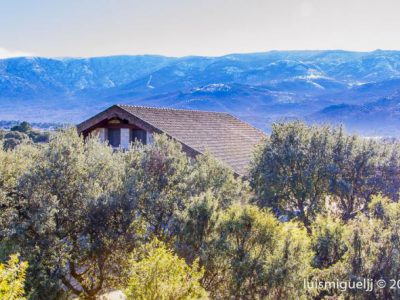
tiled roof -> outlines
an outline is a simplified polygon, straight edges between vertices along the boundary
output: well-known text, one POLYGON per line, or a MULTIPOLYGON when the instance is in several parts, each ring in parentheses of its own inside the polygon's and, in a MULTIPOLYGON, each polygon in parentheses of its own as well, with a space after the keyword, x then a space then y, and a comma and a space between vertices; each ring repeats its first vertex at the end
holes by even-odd
POLYGON ((115 105, 78 125, 78 130, 81 132, 90 131, 91 128, 103 120, 112 117, 121 117, 147 130, 162 132, 181 142, 186 150, 192 149, 194 154, 209 152, 219 160, 232 168, 234 172, 240 175, 247 175, 247 167, 251 159, 255 144, 258 144, 265 135, 263 132, 227 113, 188 110, 122 105, 115 105))
POLYGON ((263 132, 240 120, 227 113, 186 110, 120 105, 117 105, 121 108, 180 141, 197 151, 203 153, 207 150, 218 159, 230 166, 238 174, 243 175, 247 173, 246 168, 250 161, 254 147, 265 136, 263 132))

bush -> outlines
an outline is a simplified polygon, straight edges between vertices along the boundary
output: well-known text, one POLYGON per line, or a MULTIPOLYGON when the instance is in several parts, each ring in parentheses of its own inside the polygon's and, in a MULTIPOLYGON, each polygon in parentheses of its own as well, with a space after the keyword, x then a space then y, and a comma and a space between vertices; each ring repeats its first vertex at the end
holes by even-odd
POLYGON ((28 143, 30 140, 28 135, 24 133, 16 131, 8 131, 4 136, 3 146, 5 150, 10 150, 16 148, 16 146, 17 146, 24 143, 28 143))
POLYGON ((25 274, 28 266, 27 262, 20 262, 17 254, 10 256, 9 261, 5 264, 0 264, 0 298, 10 300, 18 300, 25 299, 24 296, 25 274))
POLYGON ((348 238, 349 250, 347 256, 347 269, 349 278, 369 278, 375 280, 384 279, 388 284, 386 288, 376 289, 371 293, 357 292, 358 299, 368 296, 373 296, 377 299, 393 299, 398 297, 398 289, 390 289, 391 281, 399 279, 400 259, 400 204, 394 202, 387 198, 380 196, 374 196, 370 204, 366 215, 359 215, 356 219, 351 222, 351 233, 348 238))
POLYGON ((232 205, 224 214, 218 227, 220 237, 217 243, 218 251, 214 254, 221 263, 219 267, 225 271, 219 276, 221 283, 217 290, 212 290, 216 298, 226 298, 233 297, 239 299, 257 298, 264 299, 285 299, 289 297, 303 297, 306 293, 302 288, 303 280, 309 274, 312 254, 310 250, 310 242, 305 230, 294 223, 281 224, 270 212, 262 210, 253 205, 232 205))
POLYGON ((312 242, 312 248, 315 254, 312 263, 314 267, 321 269, 326 269, 340 261, 341 261, 348 249, 346 242, 346 238, 349 230, 339 218, 339 220, 328 216, 319 215, 313 225, 312 242))
POLYGON ((197 260, 190 266, 181 258, 176 255, 161 242, 155 240, 145 246, 142 253, 136 255, 137 257, 132 258, 130 262, 128 271, 129 275, 126 293, 128 299, 132 299, 155 300, 160 299, 171 300, 208 299, 207 293, 199 283, 205 271, 199 267, 197 260))

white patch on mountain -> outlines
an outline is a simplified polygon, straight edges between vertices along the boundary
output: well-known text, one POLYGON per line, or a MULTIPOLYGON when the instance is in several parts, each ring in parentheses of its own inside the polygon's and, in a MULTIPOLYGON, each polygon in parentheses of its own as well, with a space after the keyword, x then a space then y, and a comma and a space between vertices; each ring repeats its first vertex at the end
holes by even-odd
POLYGON ((82 78, 75 84, 77 85, 75 85, 78 90, 82 90, 88 87, 89 85, 88 81, 84 78, 82 78))
POLYGON ((106 77, 103 82, 103 86, 107 88, 111 88, 116 86, 115 84, 110 78, 106 77))
POLYGON ((307 71, 307 75, 302 76, 298 76, 297 78, 304 79, 310 79, 308 80, 317 79, 326 79, 333 80, 333 78, 327 76, 322 72, 318 70, 314 69, 310 69, 307 71))
POLYGON ((154 89, 154 86, 151 85, 152 77, 152 75, 150 75, 148 80, 146 86, 151 89, 154 89))
POLYGON ((179 77, 184 77, 185 75, 185 73, 184 72, 179 70, 176 70, 172 73, 175 75, 179 77))
POLYGON ((227 74, 234 74, 241 73, 244 71, 240 69, 240 68, 232 66, 227 66, 229 67, 225 67, 224 70, 227 74))
POLYGON ((231 88, 232 87, 226 84, 218 83, 216 84, 210 84, 202 87, 196 88, 195 87, 194 91, 199 91, 212 93, 215 92, 221 92, 221 91, 225 92, 230 90, 231 88))

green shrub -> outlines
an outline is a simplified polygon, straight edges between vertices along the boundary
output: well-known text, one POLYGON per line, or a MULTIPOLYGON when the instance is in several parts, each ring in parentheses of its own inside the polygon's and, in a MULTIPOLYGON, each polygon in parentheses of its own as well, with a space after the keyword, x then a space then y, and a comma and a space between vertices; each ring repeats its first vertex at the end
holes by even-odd
POLYGON ((24 299, 25 290, 24 292, 25 276, 26 270, 28 266, 27 262, 20 262, 17 254, 15 254, 10 257, 9 261, 5 264, 0 264, 0 299, 15 300, 20 300, 24 299))
POLYGON ((205 271, 199 267, 197 260, 190 266, 181 258, 180 258, 170 250, 161 242, 155 240, 143 248, 144 253, 138 257, 133 258, 130 263, 128 272, 129 276, 126 291, 127 299, 158 300, 208 299, 207 293, 199 283, 205 271))

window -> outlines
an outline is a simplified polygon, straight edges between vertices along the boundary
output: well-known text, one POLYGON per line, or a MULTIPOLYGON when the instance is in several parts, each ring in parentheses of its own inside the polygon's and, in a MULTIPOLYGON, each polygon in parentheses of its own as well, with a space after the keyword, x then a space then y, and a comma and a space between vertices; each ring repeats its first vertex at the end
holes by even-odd
POLYGON ((146 144, 146 131, 139 129, 133 129, 131 132, 132 136, 131 137, 132 142, 138 141, 142 143, 142 144, 146 144))
POLYGON ((118 148, 120 145, 121 137, 121 133, 120 129, 116 128, 108 128, 108 138, 109 144, 113 147, 118 148))

